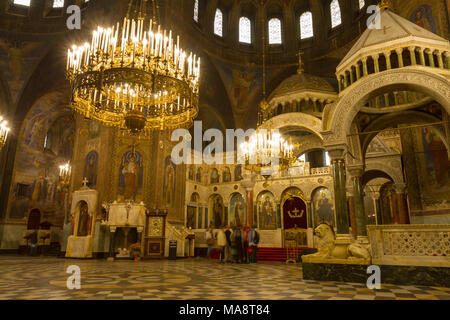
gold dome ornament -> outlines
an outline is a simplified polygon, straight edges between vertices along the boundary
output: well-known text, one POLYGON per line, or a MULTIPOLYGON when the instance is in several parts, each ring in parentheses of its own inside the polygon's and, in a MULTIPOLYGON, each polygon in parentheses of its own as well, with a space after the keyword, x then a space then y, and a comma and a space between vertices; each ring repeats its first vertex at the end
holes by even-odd
POLYGON ((130 0, 129 9, 134 2, 140 8, 136 18, 130 18, 130 9, 124 20, 111 28, 98 27, 93 33, 92 42, 79 46, 73 45, 68 51, 66 74, 72 86, 72 96, 71 107, 84 116, 101 122, 107 126, 119 127, 135 134, 143 131, 169 129, 191 126, 198 113, 200 66, 200 59, 195 54, 186 52, 181 48, 179 36, 175 40, 172 31, 163 30, 153 19, 147 21, 145 10, 147 0, 130 0))

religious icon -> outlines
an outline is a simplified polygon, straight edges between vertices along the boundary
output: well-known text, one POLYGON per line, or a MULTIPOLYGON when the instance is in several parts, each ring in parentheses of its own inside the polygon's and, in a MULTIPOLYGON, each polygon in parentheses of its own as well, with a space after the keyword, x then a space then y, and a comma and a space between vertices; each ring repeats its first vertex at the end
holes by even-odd
POLYGON ((410 21, 411 21, 422 28, 423 28, 434 33, 437 33, 435 20, 434 19, 431 6, 425 4, 415 9, 417 10, 414 10, 410 17, 410 21))
POLYGON ((195 229, 196 227, 196 207, 188 206, 187 209, 187 225, 186 223, 187 228, 190 228, 195 229))
POLYGON ((214 168, 211 173, 211 184, 218 183, 219 183, 219 175, 218 170, 214 168))
POLYGON ((84 172, 84 176, 88 181, 88 186, 91 187, 96 187, 97 177, 98 158, 98 154, 96 151, 92 151, 86 156, 84 172))
POLYGON ((139 152, 133 151, 129 151, 123 155, 120 169, 119 186, 120 187, 119 194, 122 194, 124 196, 124 200, 135 200, 136 196, 139 192, 142 185, 142 171, 143 162, 142 157, 139 152))
POLYGON ((201 183, 202 179, 202 168, 198 168, 196 175, 196 181, 200 183, 201 183))
POLYGON ((190 180, 194 180, 194 167, 192 166, 189 167, 188 178, 190 180))
POLYGON ((88 211, 88 207, 87 203, 83 201, 83 202, 80 203, 78 229, 77 236, 81 237, 89 235, 88 234, 89 223, 90 217, 88 211))
POLYGON ((89 122, 88 133, 89 131, 88 139, 94 139, 99 137, 100 135, 101 126, 99 122, 94 120, 92 120, 89 122))
POLYGON ((334 207, 333 205, 331 192, 326 188, 319 188, 315 193, 313 197, 313 202, 315 217, 315 227, 322 223, 325 223, 331 226, 335 225, 334 211, 334 207))
POLYGON ((438 137, 434 131, 428 128, 424 128, 422 132, 423 138, 424 151, 425 151, 424 155, 426 160, 426 167, 428 172, 428 176, 433 177, 437 183, 441 186, 445 185, 446 181, 449 177, 450 165, 446 148, 442 140, 438 137))
POLYGON ((239 165, 237 167, 236 165, 235 172, 235 181, 239 181, 243 180, 242 173, 242 167, 243 166, 239 165))
POLYGON ((231 214, 232 216, 233 224, 237 226, 242 226, 247 223, 246 222, 246 205, 243 198, 241 194, 237 193, 235 193, 232 197, 230 201, 231 214))
POLYGON ((276 229, 276 208, 273 195, 269 192, 265 192, 259 196, 258 205, 258 210, 260 219, 259 223, 261 229, 270 230, 276 229))
POLYGON ((171 157, 167 157, 165 162, 164 181, 163 195, 165 203, 165 204, 169 205, 173 205, 174 201, 175 187, 175 167, 173 163, 172 162, 171 157))
POLYGON ((223 182, 230 182, 231 180, 231 173, 229 167, 226 167, 223 171, 223 182))
POLYGON ((213 224, 214 228, 220 228, 222 225, 224 221, 223 220, 224 209, 223 202, 222 198, 219 196, 217 196, 213 198, 213 216, 214 220, 213 224))

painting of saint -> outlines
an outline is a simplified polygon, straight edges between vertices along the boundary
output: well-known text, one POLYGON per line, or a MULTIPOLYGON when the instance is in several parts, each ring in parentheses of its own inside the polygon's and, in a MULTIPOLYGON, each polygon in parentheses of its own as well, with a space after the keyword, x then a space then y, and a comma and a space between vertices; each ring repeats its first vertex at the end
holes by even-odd
POLYGON ((442 141, 436 134, 434 131, 428 128, 424 128, 422 131, 423 142, 425 155, 427 172, 429 177, 433 177, 433 180, 436 181, 439 186, 445 185, 449 178, 449 173, 450 163, 445 145, 442 141))
POLYGON ((218 183, 219 183, 219 174, 217 169, 215 168, 214 168, 211 173, 211 184, 218 183))
POLYGON ((94 139, 100 137, 101 125, 98 121, 92 120, 89 122, 88 133, 88 139, 94 139))
POLYGON ((137 194, 139 194, 142 187, 143 167, 143 159, 140 153, 138 152, 129 151, 124 154, 122 158, 120 169, 119 184, 119 194, 123 195, 124 200, 135 200, 137 194))
POLYGON ((79 214, 78 229, 77 236, 81 237, 88 236, 89 232, 89 223, 90 217, 88 211, 88 206, 86 202, 82 201, 80 204, 79 214))
POLYGON ((435 20, 434 19, 431 6, 425 4, 415 9, 417 10, 414 10, 410 17, 410 21, 414 22, 414 23, 423 28, 434 33, 437 33, 435 20))
POLYGON ((188 175, 188 179, 190 180, 194 180, 194 167, 192 166, 189 167, 188 175))
POLYGON ((229 167, 226 167, 223 171, 223 182, 230 182, 231 180, 231 173, 229 167))
POLYGON ((246 216, 246 205, 244 199, 242 195, 238 193, 237 193, 232 196, 230 203, 231 220, 233 224, 237 226, 241 226, 245 225, 247 221, 246 216))
POLYGON ((235 181, 239 181, 243 180, 242 173, 242 167, 243 166, 239 165, 237 166, 236 166, 235 170, 234 174, 235 172, 235 181))
POLYGON ((163 196, 165 203, 165 204, 173 206, 174 202, 175 188, 175 176, 176 168, 172 161, 170 156, 166 158, 165 162, 164 179, 163 196))
POLYGON ((196 207, 188 206, 187 209, 187 220, 186 224, 187 228, 190 228, 195 229, 196 227, 196 207))
POLYGON ((276 219, 276 207, 273 194, 267 191, 268 192, 264 192, 258 196, 257 207, 258 208, 259 220, 260 229, 267 230, 273 230, 277 228, 276 219))
POLYGON ((322 223, 325 223, 331 226, 335 226, 334 207, 332 195, 330 191, 326 188, 320 188, 315 191, 313 198, 314 222, 316 227, 322 223))
POLYGON ((88 180, 88 184, 86 184, 90 187, 95 187, 96 185, 97 179, 98 159, 98 153, 95 151, 90 151, 86 157, 85 162, 84 173, 84 177, 88 180))
POLYGON ((210 204, 211 210, 212 208, 213 219, 212 223, 214 228, 220 228, 224 222, 224 211, 223 198, 218 195, 214 195, 216 196, 211 197, 210 204))

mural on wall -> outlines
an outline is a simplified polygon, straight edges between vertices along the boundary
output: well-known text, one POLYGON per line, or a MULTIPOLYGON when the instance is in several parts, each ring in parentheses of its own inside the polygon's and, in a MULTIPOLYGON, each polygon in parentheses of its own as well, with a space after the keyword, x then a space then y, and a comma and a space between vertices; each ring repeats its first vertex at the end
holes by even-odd
POLYGON ((188 175, 188 179, 190 180, 194 180, 194 167, 192 166, 189 167, 188 175))
POLYGON ((335 214, 333 197, 331 191, 324 187, 316 189, 312 197, 313 212, 314 222, 314 226, 316 227, 322 223, 325 223, 331 226, 335 227, 335 214))
POLYGON ((142 190, 143 180, 143 159, 142 155, 138 152, 134 151, 127 151, 122 157, 120 166, 119 179, 119 187, 118 189, 119 195, 123 196, 123 200, 136 200, 136 196, 141 194, 142 190))
POLYGON ((231 182, 231 172, 229 167, 225 167, 223 171, 223 182, 231 182))
POLYGON ((101 126, 100 122, 94 120, 90 120, 88 128, 88 139, 95 139, 99 137, 101 132, 101 126))
POLYGON ((239 165, 235 167, 234 173, 235 175, 234 174, 235 181, 239 181, 243 180, 242 173, 242 167, 243 166, 239 165))
POLYGON ((211 180, 211 184, 218 183, 219 183, 219 179, 220 179, 218 171, 216 168, 213 168, 211 172, 211 177, 210 182, 211 180))
POLYGON ((235 193, 231 198, 230 202, 231 224, 237 226, 241 226, 246 225, 247 221, 246 206, 246 204, 242 195, 238 193, 235 193))
POLYGON ((42 97, 30 111, 25 119, 19 135, 19 144, 17 151, 13 175, 12 189, 8 203, 8 218, 13 219, 24 219, 31 209, 35 208, 41 212, 41 221, 47 221, 55 225, 61 225, 64 220, 68 189, 59 183, 59 166, 71 160, 74 139, 75 123, 71 114, 61 106, 61 95, 56 93, 42 97))
POLYGON ((195 229, 196 227, 196 216, 197 208, 192 206, 188 206, 187 209, 187 219, 186 224, 187 228, 190 228, 195 229))
POLYGON ((225 212, 224 208, 223 199, 220 195, 214 195, 210 197, 209 202, 209 206, 211 215, 212 215, 210 219, 211 223, 214 228, 220 228, 225 222, 225 212))
POLYGON ((202 168, 198 168, 197 170, 196 177, 196 181, 200 183, 202 182, 202 168))
POLYGON ((273 230, 277 229, 276 212, 276 206, 274 196, 271 192, 266 191, 259 194, 257 198, 257 211, 259 219, 259 228, 262 230, 273 230))
POLYGON ((97 184, 98 159, 98 154, 96 151, 92 151, 87 154, 85 161, 84 170, 84 176, 82 176, 88 180, 88 187, 94 188, 97 184))
POLYGON ((174 203, 175 193, 175 183, 176 167, 173 163, 170 156, 168 156, 165 160, 164 179, 163 194, 164 204, 173 207, 174 203))
POLYGON ((423 28, 434 33, 437 33, 436 23, 434 18, 433 15, 431 6, 427 4, 424 4, 414 10, 410 17, 410 21, 414 22, 414 23, 423 28))
POLYGON ((416 162, 418 173, 419 185, 422 192, 422 200, 424 209, 428 210, 441 209, 450 209, 450 199, 448 195, 450 194, 450 163, 446 147, 441 138, 437 135, 435 131, 429 128, 418 128, 415 130, 416 142, 416 162))

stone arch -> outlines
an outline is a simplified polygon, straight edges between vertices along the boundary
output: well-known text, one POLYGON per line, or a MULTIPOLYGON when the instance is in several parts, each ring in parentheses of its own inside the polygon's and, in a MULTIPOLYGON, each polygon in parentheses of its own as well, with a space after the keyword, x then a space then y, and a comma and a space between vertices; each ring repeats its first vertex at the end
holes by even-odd
POLYGON ((362 185, 365 187, 372 181, 375 179, 383 178, 391 181, 394 182, 394 181, 393 177, 384 171, 380 170, 372 169, 370 170, 366 170, 363 175, 362 178, 362 185))
POLYGON ((272 118, 265 122, 262 126, 262 128, 281 129, 287 127, 293 127, 300 128, 313 133, 323 140, 323 137, 321 133, 322 129, 322 124, 321 120, 311 115, 303 113, 285 113, 272 118))
MULTIPOLYGON (((381 172, 387 175, 396 184, 403 184, 404 182, 403 173, 401 167, 400 168, 396 168, 392 165, 391 164, 386 162, 386 158, 377 162, 372 161, 366 164, 365 170, 364 174, 365 174, 372 171, 381 172)), ((396 162, 398 161, 392 160, 396 162)))
POLYGON ((389 89, 395 87, 396 90, 418 91, 426 94, 436 100, 450 115, 450 82, 444 77, 426 70, 427 68, 419 66, 411 66, 405 68, 390 70, 368 76, 364 79, 362 79, 346 90, 339 101, 336 104, 330 114, 325 114, 326 118, 323 122, 324 127, 324 131, 329 133, 326 138, 326 145, 346 144, 346 135, 350 132, 350 128, 357 114, 368 100, 375 97, 389 89))

